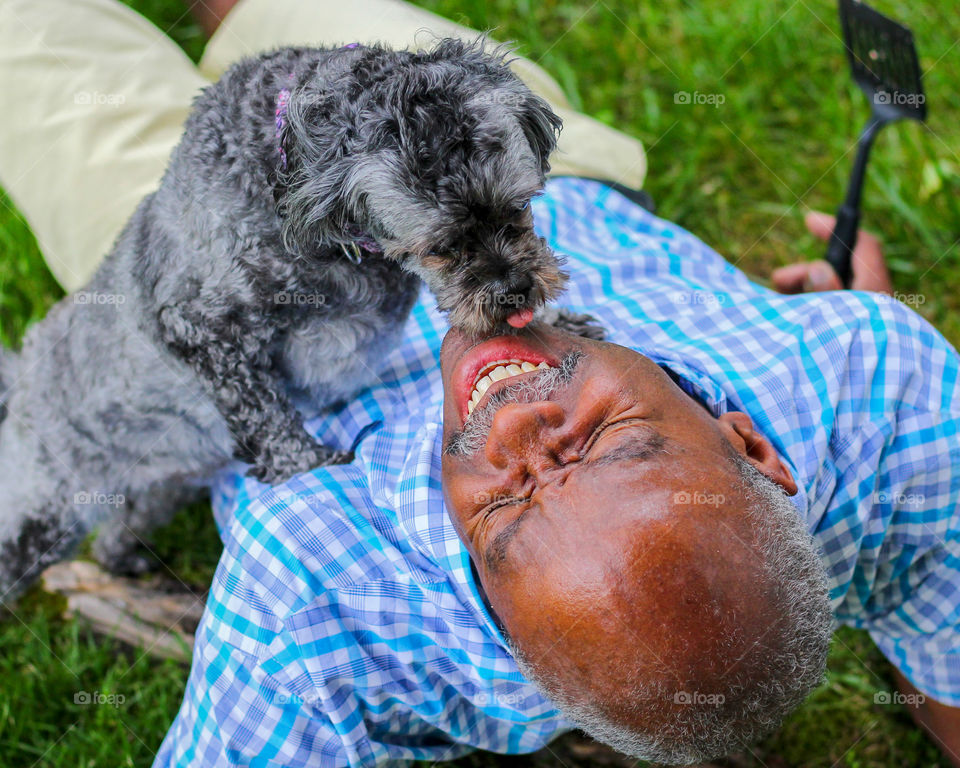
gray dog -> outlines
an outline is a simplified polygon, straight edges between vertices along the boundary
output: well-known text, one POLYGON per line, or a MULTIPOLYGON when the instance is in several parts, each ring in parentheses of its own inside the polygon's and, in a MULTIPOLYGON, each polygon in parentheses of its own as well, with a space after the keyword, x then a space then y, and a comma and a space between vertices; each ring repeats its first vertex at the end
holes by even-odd
MULTIPOLYGON (((0 357, 0 399, 5 414, 0 430, 0 601, 10 599, 47 565, 68 555, 94 526, 114 516, 95 544, 97 557, 116 570, 141 567, 133 545, 197 491, 190 479, 206 476, 235 457, 251 463, 253 475, 269 483, 323 465, 350 460, 347 454, 316 443, 303 427, 303 403, 319 409, 372 384, 385 352, 395 346, 423 279, 452 323, 476 334, 529 321, 529 313, 559 293, 565 281, 558 260, 534 230, 528 201, 542 189, 560 126, 559 118, 509 71, 503 49, 486 53, 482 38, 471 44, 447 38, 422 53, 354 45, 336 49, 287 48, 241 62, 199 96, 158 190, 143 200, 86 289, 63 300, 26 337, 21 354, 0 357)), ((577 330, 578 319, 560 319, 577 330)))

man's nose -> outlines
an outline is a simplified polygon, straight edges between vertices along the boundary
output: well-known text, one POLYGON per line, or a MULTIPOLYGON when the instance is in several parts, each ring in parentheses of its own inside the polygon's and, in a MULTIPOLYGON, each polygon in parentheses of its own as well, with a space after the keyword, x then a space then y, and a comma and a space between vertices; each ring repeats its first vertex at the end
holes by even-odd
POLYGON ((527 471, 534 474, 556 464, 558 458, 563 452, 566 443, 561 430, 565 420, 564 410, 558 403, 550 401, 539 401, 528 403, 512 403, 500 407, 494 417, 485 448, 486 457, 492 466, 501 470, 510 469, 521 463, 526 465, 527 471))

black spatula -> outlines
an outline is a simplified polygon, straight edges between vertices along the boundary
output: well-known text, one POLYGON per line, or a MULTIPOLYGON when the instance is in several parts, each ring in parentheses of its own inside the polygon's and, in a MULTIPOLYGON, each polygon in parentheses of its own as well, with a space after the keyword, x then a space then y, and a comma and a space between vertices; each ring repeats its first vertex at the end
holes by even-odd
POLYGON ((902 119, 913 119, 923 122, 926 118, 926 105, 917 53, 912 32, 906 27, 888 18, 864 3, 853 0, 840 0, 840 15, 845 45, 854 78, 871 103, 871 115, 859 139, 858 149, 845 202, 838 210, 836 225, 829 241, 826 259, 837 272, 845 287, 849 287, 852 277, 851 255, 856 244, 863 181, 871 146, 879 130, 888 123, 902 119))

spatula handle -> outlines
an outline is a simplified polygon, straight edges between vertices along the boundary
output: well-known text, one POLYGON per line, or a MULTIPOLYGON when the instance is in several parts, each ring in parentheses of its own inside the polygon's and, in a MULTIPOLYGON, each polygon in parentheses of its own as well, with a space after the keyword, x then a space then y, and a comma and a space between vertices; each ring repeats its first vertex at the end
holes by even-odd
POLYGON ((844 288, 849 288, 852 281, 852 254, 856 245, 860 214, 857 208, 844 204, 838 209, 835 225, 828 244, 826 259, 837 273, 844 288))

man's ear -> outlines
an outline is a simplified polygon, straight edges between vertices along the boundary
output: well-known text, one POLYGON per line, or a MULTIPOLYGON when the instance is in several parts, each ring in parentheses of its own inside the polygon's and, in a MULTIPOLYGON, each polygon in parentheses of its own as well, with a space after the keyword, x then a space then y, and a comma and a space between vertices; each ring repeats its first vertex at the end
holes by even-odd
POLYGON ((755 429, 751 419, 746 413, 731 411, 721 415, 717 420, 723 434, 737 452, 763 474, 783 488, 789 496, 795 494, 798 489, 791 472, 781 460, 771 443, 755 429))

